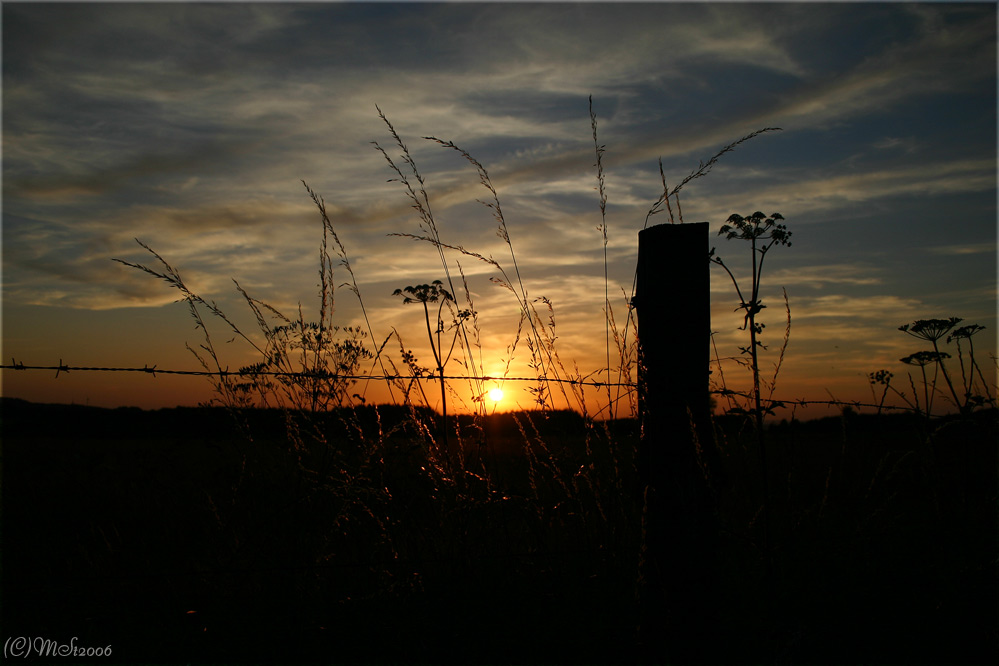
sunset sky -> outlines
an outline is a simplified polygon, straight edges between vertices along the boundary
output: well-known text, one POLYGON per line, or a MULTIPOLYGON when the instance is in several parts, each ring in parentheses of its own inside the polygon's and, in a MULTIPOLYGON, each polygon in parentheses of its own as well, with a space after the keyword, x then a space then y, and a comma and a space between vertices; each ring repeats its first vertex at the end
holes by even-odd
MULTIPOLYGON (((789 399, 872 399, 866 373, 885 368, 904 378, 902 357, 927 347, 896 329, 914 319, 956 317, 988 327, 974 339, 976 355, 994 381, 996 341, 996 4, 684 4, 658 3, 36 4, 3 3, 3 363, 200 369, 185 345, 202 341, 176 290, 111 258, 150 263, 137 238, 163 255, 192 287, 253 332, 254 320, 231 281, 288 314, 314 312, 321 222, 301 180, 322 195, 353 268, 377 343, 396 328, 424 365, 432 366, 421 311, 391 295, 394 289, 444 278, 434 247, 389 233, 420 233, 418 216, 373 141, 399 157, 376 104, 408 144, 426 183, 443 240, 512 265, 474 170, 459 154, 421 138, 430 135, 455 142, 488 169, 498 193, 526 290, 553 303, 562 360, 587 375, 605 366, 603 241, 588 97, 593 96, 606 180, 610 293, 617 320, 623 322, 636 266, 638 233, 662 189, 657 158, 671 187, 726 145, 759 128, 781 127, 741 145, 681 192, 683 219, 719 228, 732 213, 781 212, 793 234, 792 246, 774 248, 764 274, 765 370, 772 369, 786 323, 781 287, 788 293, 793 326, 775 396, 789 399)), ((156 407, 198 403, 211 397, 205 378, 116 373, 4 370, 2 395, 44 402, 156 407)), ((517 333, 518 301, 491 281, 495 268, 452 252, 464 269, 480 320, 485 374, 499 375, 517 333)), ((746 344, 737 298, 725 273, 713 266, 712 327, 722 357, 746 344)), ((718 253, 744 277, 750 259, 744 243, 711 236, 718 253)), ((221 327, 212 330, 232 370, 256 359, 221 327)), ((337 290, 337 319, 344 326, 362 323, 354 293, 337 290)), ((526 386, 508 382, 503 407, 531 406, 526 386)), ((529 353, 522 340, 509 374, 525 377, 529 353)), ((745 371, 729 363, 724 372, 731 387, 744 386, 745 371)))

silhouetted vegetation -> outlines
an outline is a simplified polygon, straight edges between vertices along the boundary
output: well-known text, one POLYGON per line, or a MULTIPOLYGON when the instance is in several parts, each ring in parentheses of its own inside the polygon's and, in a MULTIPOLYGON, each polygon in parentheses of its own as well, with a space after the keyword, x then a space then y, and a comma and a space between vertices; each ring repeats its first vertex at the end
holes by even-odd
MULTIPOLYGON (((632 663, 642 659, 636 648, 635 577, 640 540, 640 507, 632 457, 639 436, 634 420, 595 426, 574 412, 451 418, 448 425, 463 463, 451 478, 432 457, 420 422, 441 417, 396 406, 362 406, 309 416, 313 429, 296 444, 288 440, 285 410, 172 409, 153 411, 41 405, 3 400, 4 484, 4 625, 7 635, 27 634, 113 647, 112 662, 233 662, 632 663)), ((914 414, 864 415, 845 410, 841 416, 809 422, 785 421, 768 426, 773 579, 764 575, 756 437, 744 414, 715 420, 720 467, 709 472, 722 526, 716 655, 730 663, 987 663, 996 656, 996 412, 986 411, 927 422, 914 414)))

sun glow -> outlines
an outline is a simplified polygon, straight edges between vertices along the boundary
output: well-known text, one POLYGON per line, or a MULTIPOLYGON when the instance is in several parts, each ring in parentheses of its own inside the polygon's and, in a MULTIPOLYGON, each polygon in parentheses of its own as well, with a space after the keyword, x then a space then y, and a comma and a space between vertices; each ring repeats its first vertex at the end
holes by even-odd
POLYGON ((498 402, 503 399, 504 393, 502 389, 496 387, 488 390, 488 396, 490 400, 494 402, 498 402))

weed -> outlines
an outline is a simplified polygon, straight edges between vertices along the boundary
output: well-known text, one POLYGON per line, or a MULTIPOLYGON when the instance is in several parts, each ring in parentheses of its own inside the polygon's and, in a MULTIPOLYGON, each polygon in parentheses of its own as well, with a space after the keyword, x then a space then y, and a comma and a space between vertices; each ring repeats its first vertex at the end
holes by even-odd
POLYGON ((894 376, 892 372, 886 369, 882 369, 868 374, 868 376, 874 398, 877 402, 877 414, 880 415, 884 406, 888 393, 891 387, 891 380, 894 376), (874 385, 879 385, 883 386, 880 398, 874 393, 874 385))
MULTIPOLYGON (((762 403, 759 358, 759 348, 765 348, 759 338, 765 325, 756 321, 756 317, 765 307, 760 298, 764 262, 769 251, 777 245, 790 246, 791 232, 787 231, 786 225, 780 223, 784 218, 778 213, 767 216, 761 212, 756 212, 746 218, 733 213, 728 219, 728 224, 722 226, 718 233, 728 238, 749 241, 751 248, 751 282, 748 300, 731 270, 712 248, 709 254, 710 261, 722 267, 731 279, 740 301, 738 308, 745 312, 743 325, 740 330, 749 330, 750 347, 741 347, 740 351, 750 359, 748 365, 752 375, 752 388, 753 408, 751 412, 754 419, 763 490, 763 544, 769 574, 771 563, 769 555, 770 503, 766 443, 764 437, 763 421, 765 413, 772 414, 775 406, 772 402, 765 407, 762 403)), ((790 309, 787 305, 785 291, 785 302, 788 315, 788 326, 779 359, 783 359, 790 328, 790 309)), ((779 362, 775 369, 774 384, 780 367, 779 362)))
MULTIPOLYGON (((934 397, 938 390, 938 378, 942 375, 952 403, 962 414, 968 414, 977 407, 995 404, 989 387, 974 356, 973 336, 986 327, 974 324, 953 329, 963 319, 956 317, 945 319, 922 319, 900 326, 898 330, 918 339, 930 342, 934 349, 916 352, 900 359, 901 363, 920 368, 923 390, 923 411, 926 419, 931 418, 934 397), (938 341, 949 333, 946 343, 954 342, 957 349, 961 375, 961 391, 963 396, 959 397, 945 362, 951 355, 940 350, 938 341), (968 359, 966 367, 961 340, 968 341, 968 359), (933 365, 933 376, 927 377, 926 367, 933 365), (977 386, 983 393, 975 392, 977 386)), ((913 389, 914 403, 909 403, 919 412, 920 408, 915 386, 910 374, 909 379, 913 389)))
POLYGON ((777 212, 768 217, 761 212, 756 212, 745 218, 736 214, 731 215, 728 219, 729 224, 723 225, 718 233, 726 235, 727 239, 737 239, 749 241, 751 245, 751 282, 748 300, 733 273, 712 248, 709 254, 710 260, 724 269, 730 278, 740 301, 738 308, 745 312, 744 323, 740 330, 749 330, 750 346, 740 348, 741 353, 750 357, 749 367, 752 373, 754 408, 753 413, 760 427, 765 410, 762 404, 758 350, 763 346, 759 339, 765 325, 756 321, 756 316, 766 307, 760 299, 764 261, 768 252, 776 245, 790 246, 791 233, 781 222, 784 218, 777 212))
POLYGON ((450 346, 446 354, 441 337, 445 330, 442 312, 445 304, 454 300, 450 292, 444 289, 440 280, 435 280, 431 283, 397 289, 392 294, 397 296, 402 295, 404 304, 421 303, 423 306, 429 343, 434 357, 441 386, 441 404, 444 427, 442 432, 445 454, 447 453, 447 399, 444 369, 453 354, 463 322, 471 318, 474 313, 470 310, 460 310, 456 316, 456 323, 450 346), (436 315, 435 330, 431 330, 429 304, 440 302, 436 315))
POLYGON ((602 158, 606 146, 599 144, 597 130, 597 117, 593 107, 592 95, 589 99, 589 109, 596 160, 595 164, 597 175, 601 223, 598 228, 602 235, 605 298, 604 302, 605 312, 605 342, 608 410, 611 414, 612 395, 611 391, 610 332, 612 317, 609 295, 608 237, 606 209, 607 197, 605 190, 605 181, 602 158))
MULTIPOLYGON (((937 370, 942 373, 953 399, 954 405, 962 409, 962 403, 958 398, 943 359, 951 357, 947 354, 940 352, 937 341, 952 329, 962 319, 955 317, 947 319, 932 319, 918 320, 912 323, 900 326, 899 330, 919 339, 929 341, 933 346, 933 355, 921 354, 920 360, 928 359, 934 362, 937 370)), ((929 403, 927 403, 927 412, 929 413, 929 403)))
MULTIPOLYGON (((935 369, 941 367, 943 358, 950 355, 935 351, 920 351, 902 358, 900 362, 912 366, 918 367, 922 376, 922 383, 924 394, 923 409, 926 420, 932 417, 933 398, 936 391, 936 376, 933 377, 932 382, 927 380, 926 371, 926 366, 933 364, 935 369)), ((916 408, 918 413, 919 405, 917 396, 916 401, 916 408)), ((913 387, 914 395, 916 389, 913 387)))
POLYGON ((989 386, 982 373, 981 368, 975 359, 974 350, 973 336, 986 328, 977 324, 971 324, 953 330, 947 339, 948 344, 953 340, 957 347, 959 361, 961 370, 965 400, 965 405, 969 407, 982 406, 987 403, 995 406, 995 400, 992 395, 989 386), (969 349, 968 367, 966 371, 961 341, 966 339, 969 349), (974 393, 976 382, 975 373, 985 396, 974 393))

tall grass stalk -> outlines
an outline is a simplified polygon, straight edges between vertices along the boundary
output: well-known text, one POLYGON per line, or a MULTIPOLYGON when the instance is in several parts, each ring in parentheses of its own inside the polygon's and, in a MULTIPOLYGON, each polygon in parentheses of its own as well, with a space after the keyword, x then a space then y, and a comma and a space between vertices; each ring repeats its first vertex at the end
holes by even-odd
POLYGON ((560 381, 562 377, 556 367, 554 347, 544 342, 543 326, 533 304, 543 299, 530 299, 523 280, 511 237, 498 194, 485 167, 469 153, 452 142, 432 136, 424 138, 457 152, 475 169, 481 185, 489 192, 490 201, 478 201, 488 208, 497 224, 496 234, 508 248, 515 281, 511 279, 501 265, 491 257, 488 258, 460 247, 453 248, 465 255, 490 264, 500 272, 501 278, 492 281, 507 289, 517 297, 522 319, 527 321, 530 330, 527 342, 532 354, 533 364, 538 375, 539 385, 535 393, 537 404, 543 408, 551 406, 548 398, 551 388, 547 378, 551 372, 568 406, 572 404, 560 381))
POLYGON ((611 380, 610 345, 611 333, 610 329, 612 316, 609 295, 608 236, 606 211, 607 197, 605 190, 605 180, 602 159, 602 155, 605 151, 605 146, 599 143, 597 129, 597 117, 593 107, 592 94, 589 98, 589 111, 595 152, 597 177, 601 223, 598 228, 602 235, 602 241, 605 299, 604 307, 605 319, 605 344, 608 412, 608 416, 616 416, 616 412, 612 407, 611 380))
MULTIPOLYGON (((340 260, 339 264, 348 272, 351 281, 348 288, 354 293, 360 307, 367 331, 372 342, 376 339, 371 324, 357 281, 356 277, 346 251, 327 213, 324 199, 319 195, 303 180, 303 185, 320 213, 323 225, 323 238, 320 256, 321 265, 324 267, 320 272, 324 286, 328 279, 332 278, 333 268, 329 261, 329 255, 327 251, 327 235, 333 239, 340 260)), ((382 356, 379 349, 374 355, 373 367, 377 364, 383 376, 387 376, 382 356)), ((395 400, 391 380, 386 380, 386 386, 393 403, 395 400)), ((360 399, 364 402, 369 380, 366 380, 360 395, 360 399)))
POLYGON ((781 370, 790 339, 791 328, 792 320, 789 300, 786 288, 782 288, 785 313, 785 329, 777 360, 774 364, 774 371, 770 378, 767 382, 769 391, 767 401, 770 409, 783 405, 774 399, 774 395, 776 391, 777 379, 781 370))
MULTIPOLYGON (((428 240, 436 249, 450 294, 456 293, 450 265, 444 251, 447 245, 442 242, 437 223, 433 213, 425 181, 407 146, 381 109, 375 105, 380 119, 384 122, 401 154, 402 163, 408 168, 409 174, 416 180, 417 186, 413 185, 410 178, 377 141, 372 142, 398 177, 391 180, 402 184, 420 219, 419 225, 423 235, 410 237, 428 240)), ((476 365, 464 326, 460 323, 459 332, 465 343, 462 348, 466 356, 467 368, 470 372, 474 387, 473 394, 480 395, 484 392, 481 378, 483 374, 482 369, 476 365)), ((444 373, 441 371, 441 381, 444 382, 444 373)), ((442 409, 446 409, 446 405, 442 404, 442 409)))
MULTIPOLYGON (((228 366, 224 369, 207 325, 201 314, 200 308, 204 308, 212 315, 222 320, 235 335, 245 341, 259 354, 266 355, 265 351, 252 339, 247 336, 218 306, 214 301, 208 301, 188 288, 178 271, 150 247, 138 239, 134 240, 154 257, 162 268, 158 270, 142 264, 130 262, 116 258, 112 260, 132 268, 137 269, 165 282, 172 288, 176 289, 183 295, 181 300, 187 304, 189 314, 195 321, 197 330, 201 330, 205 342, 199 345, 201 352, 197 351, 188 344, 186 346, 205 370, 216 374, 209 375, 217 394, 221 396, 225 403, 231 404, 237 401, 236 390, 228 376, 228 366), (207 354, 207 359, 202 353, 207 354)), ((262 322, 262 316, 244 291, 234 279, 238 291, 245 296, 257 316, 258 322, 262 322)))
MULTIPOLYGON (((551 408, 550 397, 552 379, 568 405, 580 406, 577 399, 571 399, 564 385, 565 374, 554 347, 554 336, 547 335, 534 303, 547 301, 544 297, 531 299, 523 281, 511 238, 498 196, 487 171, 480 162, 454 143, 430 136, 425 139, 456 151, 476 168, 481 183, 490 193, 492 201, 481 203, 491 210, 498 224, 497 234, 509 248, 514 275, 512 280, 500 263, 491 257, 443 241, 430 209, 429 198, 422 177, 416 176, 420 186, 419 195, 401 170, 379 144, 375 144, 399 178, 392 179, 402 183, 420 216, 423 234, 395 233, 390 235, 431 243, 437 250, 444 266, 448 264, 444 250, 451 250, 486 263, 499 271, 501 277, 492 281, 507 289, 516 296, 524 321, 528 322, 529 332, 527 340, 540 386, 535 392, 535 401, 541 408, 551 408)), ((418 174, 414 159, 387 119, 381 114, 403 155, 403 163, 408 165, 414 174, 418 174)), ((482 395, 481 368, 478 368, 476 395, 482 395)), ((474 368, 474 358, 469 366, 474 368)))

